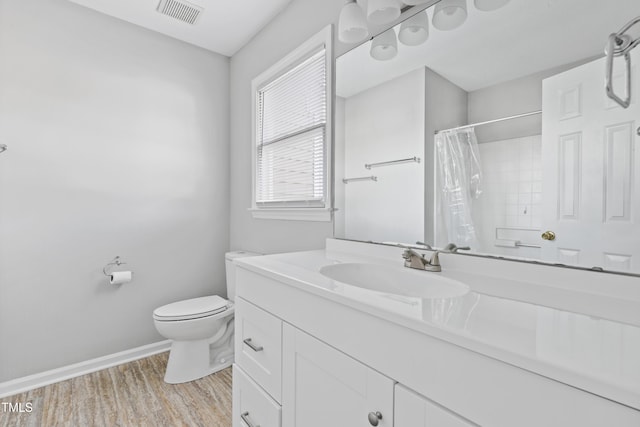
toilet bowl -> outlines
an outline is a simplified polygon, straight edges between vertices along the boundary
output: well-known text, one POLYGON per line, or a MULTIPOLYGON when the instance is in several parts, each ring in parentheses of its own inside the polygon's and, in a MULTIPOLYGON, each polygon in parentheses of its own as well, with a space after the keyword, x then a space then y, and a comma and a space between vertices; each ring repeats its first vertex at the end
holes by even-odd
POLYGON ((235 268, 234 259, 242 257, 259 255, 251 252, 238 251, 226 253, 225 260, 228 300, 216 295, 184 300, 158 307, 153 313, 154 324, 159 333, 172 342, 164 379, 166 383, 175 384, 196 380, 230 366, 233 362, 233 341, 234 325, 233 321, 235 290, 235 268))

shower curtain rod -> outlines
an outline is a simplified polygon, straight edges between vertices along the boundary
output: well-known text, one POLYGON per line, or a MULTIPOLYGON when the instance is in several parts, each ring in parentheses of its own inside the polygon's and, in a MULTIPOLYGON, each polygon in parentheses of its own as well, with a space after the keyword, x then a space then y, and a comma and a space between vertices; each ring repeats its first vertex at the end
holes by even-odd
POLYGON ((433 133, 437 135, 437 134, 448 131, 453 131, 471 128, 473 127, 495 123, 524 117, 540 114, 542 113, 542 110, 535 111, 516 115, 482 122, 475 123, 467 125, 457 127, 444 130, 437 130, 433 133))

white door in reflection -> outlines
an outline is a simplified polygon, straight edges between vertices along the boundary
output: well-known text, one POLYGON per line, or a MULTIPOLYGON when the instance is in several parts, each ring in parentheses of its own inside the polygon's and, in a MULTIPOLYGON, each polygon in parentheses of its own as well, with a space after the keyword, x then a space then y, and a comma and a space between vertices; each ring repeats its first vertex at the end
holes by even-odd
MULTIPOLYGON (((543 83, 542 158, 543 181, 542 194, 542 230, 555 232, 555 239, 542 241, 542 257, 545 261, 623 271, 640 271, 637 259, 640 255, 640 229, 638 214, 640 206, 640 174, 634 170, 640 165, 639 152, 635 147, 640 111, 637 89, 640 53, 632 52, 632 104, 627 110, 606 97, 604 88, 605 58, 596 60, 548 78, 543 83)), ((624 62, 621 58, 616 64, 614 77, 616 92, 623 98, 626 94, 626 80, 624 62)))

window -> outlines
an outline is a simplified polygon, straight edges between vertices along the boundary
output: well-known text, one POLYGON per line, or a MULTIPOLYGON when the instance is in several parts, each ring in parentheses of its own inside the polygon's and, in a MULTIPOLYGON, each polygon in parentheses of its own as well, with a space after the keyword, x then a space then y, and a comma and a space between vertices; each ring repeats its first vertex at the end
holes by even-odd
POLYGON ((330 179, 332 78, 331 27, 328 27, 254 80, 252 84, 255 111, 253 123, 254 134, 253 143, 253 202, 252 211, 255 218, 331 221, 330 179))

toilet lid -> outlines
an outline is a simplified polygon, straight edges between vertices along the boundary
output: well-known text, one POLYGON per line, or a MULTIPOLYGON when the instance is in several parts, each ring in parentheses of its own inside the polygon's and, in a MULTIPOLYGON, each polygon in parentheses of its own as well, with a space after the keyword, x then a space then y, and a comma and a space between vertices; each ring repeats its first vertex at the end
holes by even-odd
POLYGON ((203 317, 216 314, 226 310, 229 304, 227 300, 216 295, 191 299, 176 302, 162 306, 154 310, 153 315, 154 319, 161 320, 185 320, 203 317))

